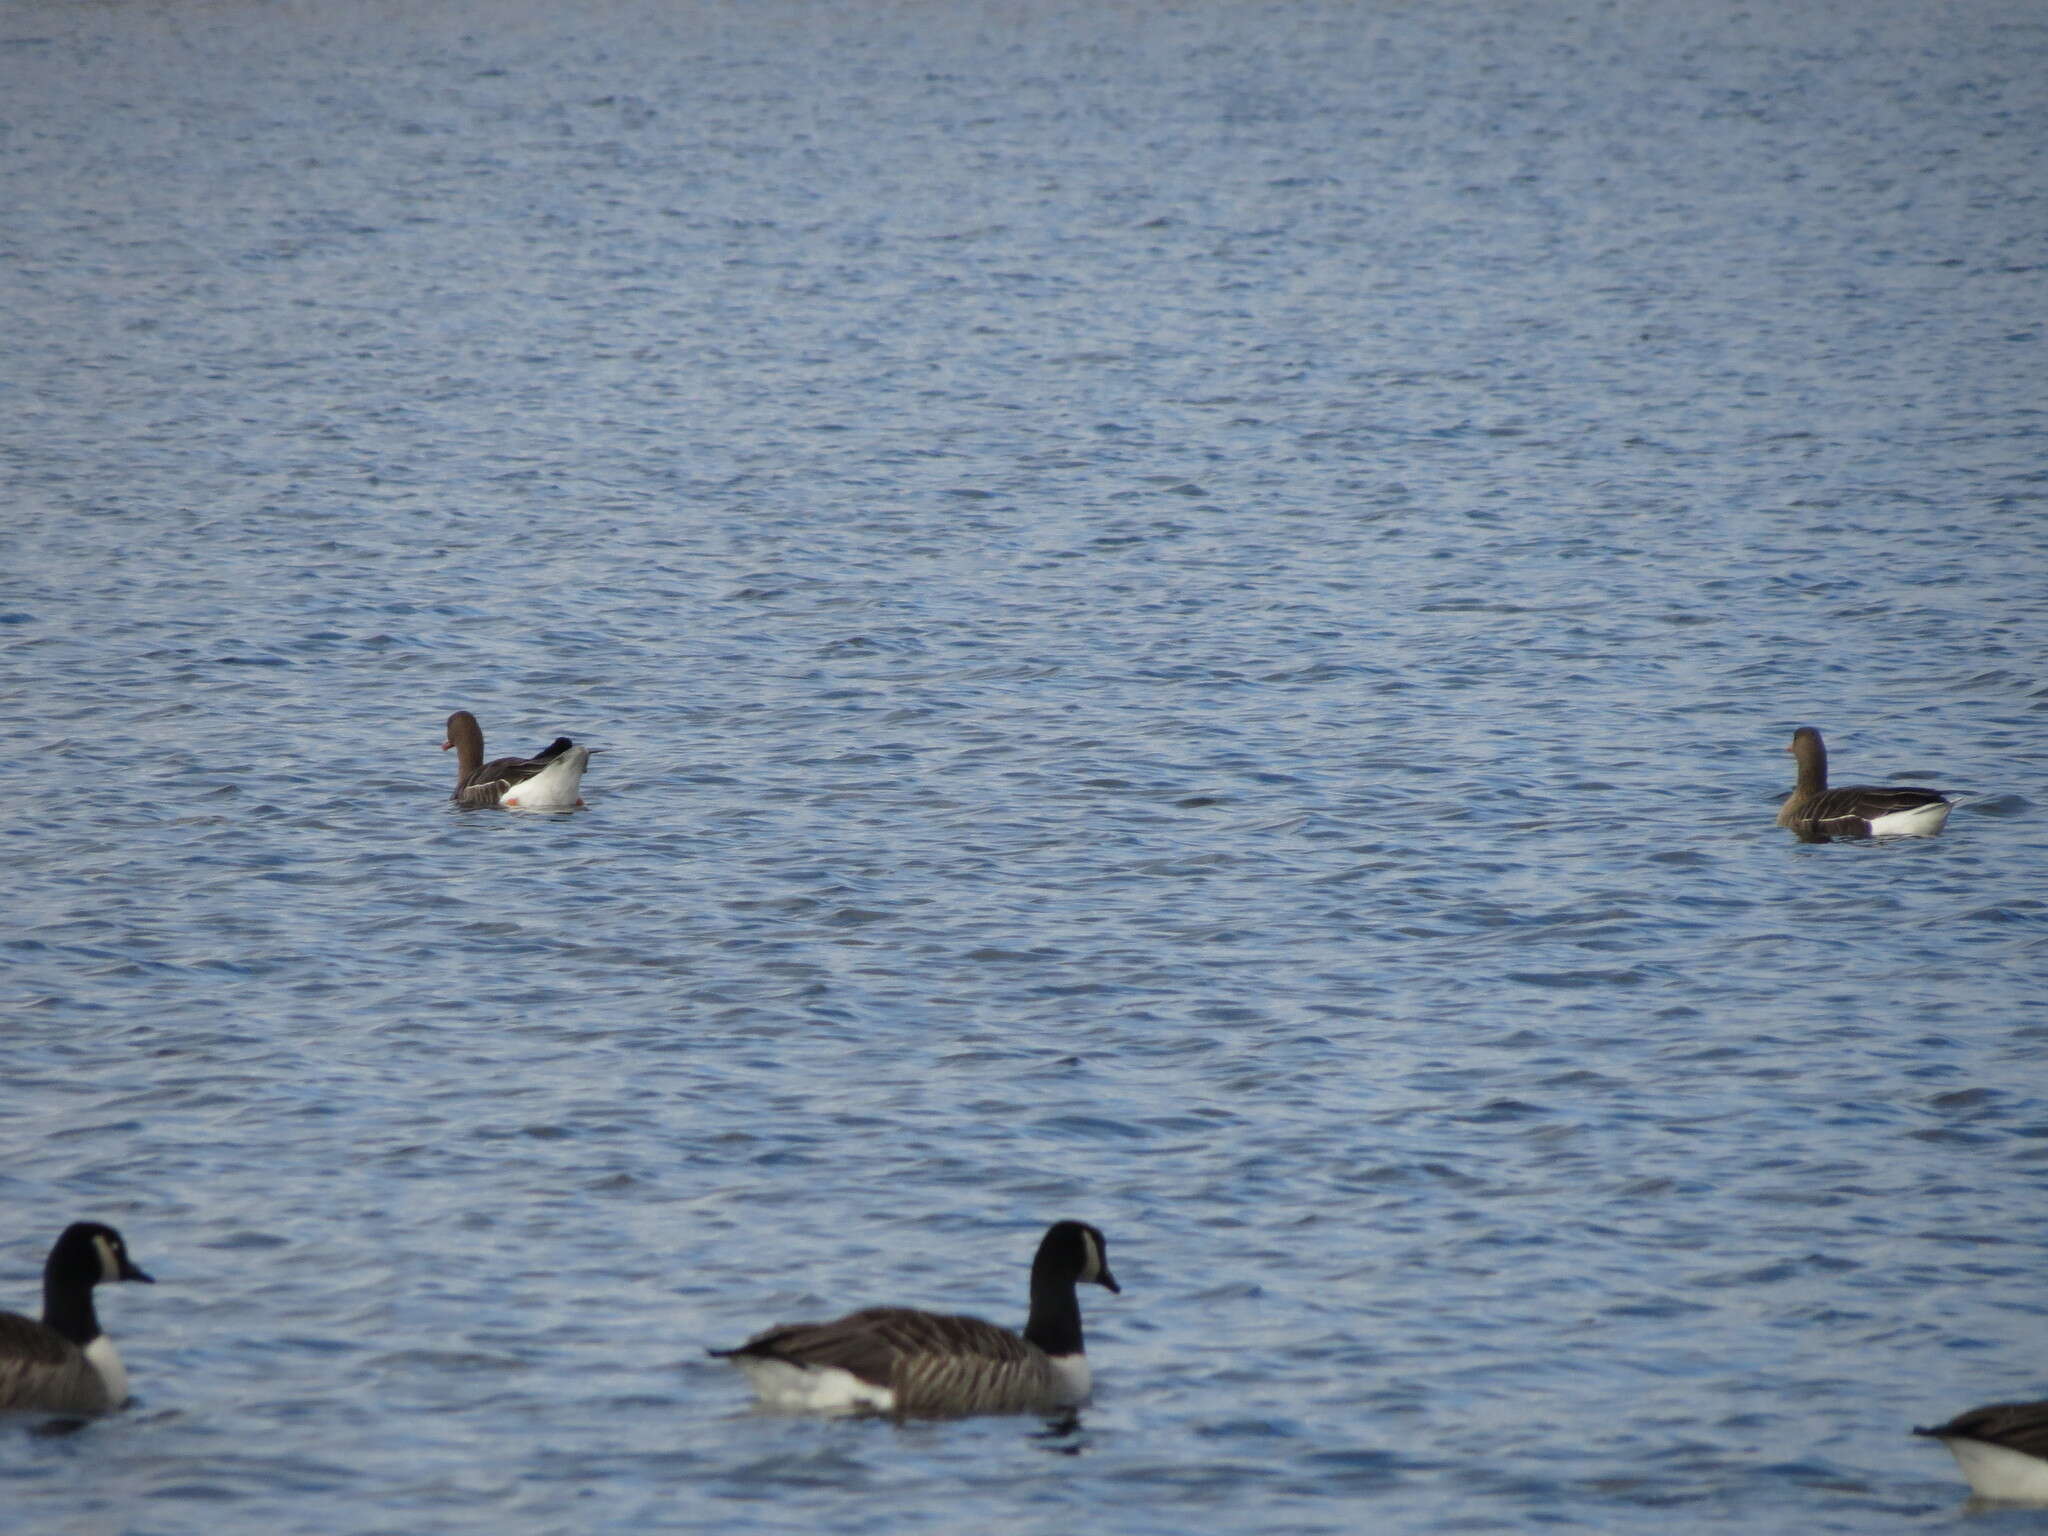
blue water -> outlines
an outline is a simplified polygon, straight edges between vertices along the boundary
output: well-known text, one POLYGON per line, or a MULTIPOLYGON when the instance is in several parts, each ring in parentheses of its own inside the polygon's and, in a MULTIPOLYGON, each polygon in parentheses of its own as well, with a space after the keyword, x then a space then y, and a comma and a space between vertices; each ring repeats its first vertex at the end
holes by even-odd
POLYGON ((0 671, 14 742, 0 1051, 0 1305, 32 1308, 43 1251, 69 1219, 113 1220, 159 1283, 104 1295, 139 1400, 74 1436, 0 1433, 0 1527, 39 1532, 1345 1532, 2034 1530, 2034 1514, 1970 1519, 1950 1459, 1906 1427, 2048 1387, 2048 832, 2045 828, 2048 14, 2017 0, 1737 8, 1544 0, 1031 8, 992 4, 28 3, 0 9, 0 671), (1015 1419, 901 1427, 766 1417, 705 1349, 769 1323, 888 1300, 1017 1321, 1037 1233, 1068 1215, 1103 1226, 1123 1295, 1083 1295, 1098 1397, 1070 1437, 1015 1419), (1966 798, 1939 839, 1806 847, 1771 825, 1799 723, 1827 733, 1839 781, 1931 783, 1966 798), (568 734, 599 749, 575 816, 457 812, 441 721, 466 707, 502 753, 568 734))

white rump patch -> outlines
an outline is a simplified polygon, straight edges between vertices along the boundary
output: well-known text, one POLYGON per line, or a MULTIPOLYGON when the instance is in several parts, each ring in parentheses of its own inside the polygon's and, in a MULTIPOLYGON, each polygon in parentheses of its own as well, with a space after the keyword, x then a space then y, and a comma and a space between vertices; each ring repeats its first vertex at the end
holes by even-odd
POLYGON ((571 747, 550 762, 542 771, 514 786, 501 799, 500 804, 508 809, 542 811, 564 811, 574 809, 579 803, 579 786, 590 756, 590 749, 583 747, 571 747))
POLYGON ((896 1408, 894 1390, 865 1382, 844 1369, 800 1366, 787 1361, 757 1356, 735 1356, 732 1361, 745 1373, 763 1405, 780 1411, 831 1414, 849 1414, 865 1412, 891 1413, 896 1408))
POLYGON ((111 1407, 121 1407, 129 1397, 128 1380, 123 1363, 111 1339, 102 1332, 83 1348, 84 1357, 105 1383, 111 1407))
POLYGON ((1981 1497, 2000 1501, 2048 1504, 2048 1461, 2014 1450, 1971 1439, 1959 1437, 1944 1439, 1975 1494, 1981 1497))
POLYGON ((1874 818, 1869 823, 1872 836, 1925 836, 1940 832, 1952 808, 1949 803, 1939 801, 1874 818))

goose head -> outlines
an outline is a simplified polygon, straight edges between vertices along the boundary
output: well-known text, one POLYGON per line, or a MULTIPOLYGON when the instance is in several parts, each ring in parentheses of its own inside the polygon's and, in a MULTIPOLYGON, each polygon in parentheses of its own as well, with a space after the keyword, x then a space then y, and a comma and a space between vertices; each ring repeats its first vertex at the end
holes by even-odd
POLYGON ((1825 785, 1827 765, 1826 751, 1821 735, 1815 728, 1803 726, 1796 729, 1786 751, 1796 759, 1799 783, 1803 786, 1821 787, 1825 785))
POLYGON ((72 1290, 85 1289, 102 1282, 133 1282, 154 1283, 153 1278, 132 1262, 120 1233, 108 1225, 94 1222, 76 1222, 65 1229, 50 1252, 45 1266, 45 1287, 53 1285, 72 1290))
POLYGON ((1107 1265, 1106 1241, 1098 1228, 1079 1221, 1065 1220, 1052 1224, 1042 1241, 1033 1266, 1034 1289, 1041 1283, 1095 1283, 1119 1295, 1121 1288, 1107 1265))

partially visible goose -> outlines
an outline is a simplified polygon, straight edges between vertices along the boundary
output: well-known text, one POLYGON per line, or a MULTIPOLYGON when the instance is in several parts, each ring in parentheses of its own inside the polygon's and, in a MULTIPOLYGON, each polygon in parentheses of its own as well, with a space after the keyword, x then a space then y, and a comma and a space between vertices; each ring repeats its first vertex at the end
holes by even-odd
POLYGON ((153 1281, 129 1260, 123 1239, 111 1226, 81 1221, 66 1228, 51 1249, 45 1264, 42 1321, 0 1311, 0 1410, 88 1414, 119 1407, 129 1398, 126 1371, 111 1340, 99 1329, 92 1288, 102 1281, 153 1281))
POLYGON ((732 1361, 746 1374, 764 1405, 785 1410, 841 1414, 866 1412, 923 1417, 987 1413, 1057 1412, 1086 1402, 1093 1384, 1085 1355, 1076 1284, 1085 1281, 1121 1292, 1107 1265, 1104 1238, 1097 1228, 1077 1221, 1059 1221, 1047 1229, 1031 1269, 1029 1317, 1021 1334, 976 1318, 891 1307, 860 1310, 830 1322, 777 1325, 734 1349, 709 1352, 732 1361))
POLYGON ((559 737, 533 759, 502 758, 484 762, 483 732, 472 713, 460 709, 449 716, 442 750, 457 751, 458 779, 452 798, 464 806, 495 806, 533 810, 567 810, 583 804, 578 790, 591 750, 574 744, 569 738, 559 737))
POLYGON ((1914 1427, 1913 1434, 1938 1439, 1951 1451, 1974 1493, 1983 1498, 2006 1501, 2048 1503, 2048 1401, 1988 1405, 1964 1412, 1946 1423, 1932 1428, 1914 1427))
POLYGON ((1933 834, 1940 831, 1953 806, 1947 797, 1928 788, 1851 786, 1830 789, 1827 784, 1827 755, 1820 733, 1809 726, 1797 729, 1787 750, 1797 760, 1797 784, 1778 812, 1777 825, 1790 828, 1805 841, 1824 841, 1830 838, 1933 834))

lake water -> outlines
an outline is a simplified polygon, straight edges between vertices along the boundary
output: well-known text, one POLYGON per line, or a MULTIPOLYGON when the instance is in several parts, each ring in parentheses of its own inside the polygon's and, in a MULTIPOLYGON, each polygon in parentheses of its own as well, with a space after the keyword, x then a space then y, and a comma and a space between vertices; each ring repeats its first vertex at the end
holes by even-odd
POLYGON ((48 1242, 72 1218, 113 1220, 159 1283, 104 1295, 139 1401, 69 1437, 0 1432, 0 1527, 55 1533, 1006 1532, 1917 1531, 1964 1527, 1964 1485, 1909 1425, 2048 1388, 2048 686, 2047 13, 2031 0, 1796 4, 1013 4, 15 2, 0 11, 1 665, 14 745, 0 1056, 0 1305, 29 1309, 48 1242), (896 1426, 767 1417, 706 1349, 773 1322, 888 1300, 1019 1321, 1037 1233, 1069 1215, 1103 1226, 1123 1295, 1083 1294, 1098 1401, 1066 1437, 1025 1419, 896 1426), (1827 733, 1839 781, 1931 783, 1967 798, 1939 839, 1805 847, 1771 824, 1799 723, 1827 733), (600 749, 573 816, 458 812, 441 722, 464 706, 503 753, 566 734, 600 749))

